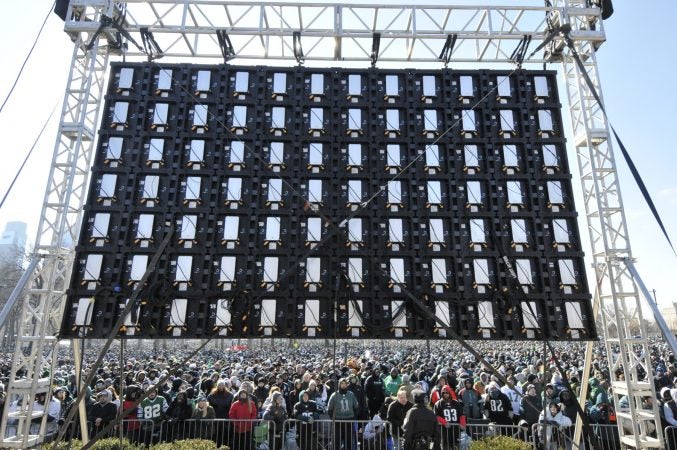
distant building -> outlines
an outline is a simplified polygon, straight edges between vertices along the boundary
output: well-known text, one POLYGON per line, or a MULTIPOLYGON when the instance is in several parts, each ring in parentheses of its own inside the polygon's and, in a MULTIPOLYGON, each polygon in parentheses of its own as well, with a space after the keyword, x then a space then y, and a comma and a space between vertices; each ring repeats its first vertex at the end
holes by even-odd
POLYGON ((22 262, 25 251, 27 236, 27 224, 24 222, 16 221, 7 223, 4 231, 0 237, 0 261, 4 261, 11 257, 18 257, 22 262))
POLYGON ((662 313, 663 318, 670 329, 673 333, 673 334, 677 332, 677 303, 673 303, 670 307, 665 307, 660 309, 661 315, 662 313))

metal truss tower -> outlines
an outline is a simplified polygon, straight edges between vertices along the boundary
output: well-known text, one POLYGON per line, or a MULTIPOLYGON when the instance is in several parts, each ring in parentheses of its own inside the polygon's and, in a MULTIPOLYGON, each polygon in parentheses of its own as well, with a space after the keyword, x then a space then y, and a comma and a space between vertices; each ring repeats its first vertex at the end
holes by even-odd
POLYGON ((584 65, 582 70, 560 35, 546 46, 547 51, 530 59, 528 63, 562 62, 580 171, 598 298, 612 377, 621 367, 625 378, 611 380, 622 445, 633 448, 664 448, 657 406, 645 410, 644 399, 655 398, 646 333, 638 291, 624 262, 632 257, 608 125, 580 70, 585 71, 602 97, 595 52, 605 39, 600 9, 591 0, 554 0, 552 6, 488 6, 484 5, 386 6, 370 4, 235 2, 223 0, 71 0, 64 28, 75 43, 72 62, 34 254, 35 265, 24 288, 24 299, 12 369, 13 373, 21 372, 22 378, 8 382, 8 400, 21 399, 21 405, 11 414, 6 407, 0 427, 0 447, 27 448, 39 444, 45 431, 46 416, 39 429, 30 421, 43 413, 33 406, 34 395, 50 390, 49 373, 56 360, 57 336, 73 264, 74 248, 79 232, 109 56, 123 54, 127 60, 148 57, 131 42, 120 42, 111 22, 118 24, 140 42, 140 33, 153 38, 166 60, 184 61, 188 58, 255 60, 289 63, 319 61, 339 64, 396 63, 464 63, 511 64, 511 55, 522 40, 531 39, 532 48, 544 42, 557 25, 571 25, 569 36, 584 65), (641 326, 640 336, 631 336, 629 324, 636 320, 641 326), (621 396, 628 396, 628 408, 619 408, 621 396), (107 26, 98 34, 102 22, 107 26))

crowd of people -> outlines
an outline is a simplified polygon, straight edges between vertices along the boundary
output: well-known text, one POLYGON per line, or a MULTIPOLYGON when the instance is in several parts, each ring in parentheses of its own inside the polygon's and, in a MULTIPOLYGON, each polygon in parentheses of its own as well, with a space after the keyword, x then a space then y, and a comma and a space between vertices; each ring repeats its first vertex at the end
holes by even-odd
MULTIPOLYGON (((108 352, 86 390, 84 400, 90 432, 94 435, 122 415, 126 433, 146 442, 187 437, 196 433, 196 427, 217 419, 230 419, 226 429, 210 431, 209 437, 236 450, 253 450, 255 426, 261 420, 269 422, 267 445, 279 449, 288 437, 283 432, 283 424, 290 419, 296 420, 296 443, 302 450, 314 449, 324 421, 331 421, 333 448, 338 450, 359 438, 368 445, 383 437, 412 449, 424 416, 432 423, 435 433, 428 433, 437 448, 455 448, 468 425, 484 422, 533 430, 533 424, 544 422, 556 425, 563 435, 570 436, 579 411, 577 398, 581 391, 585 344, 568 342, 554 344, 554 353, 534 342, 474 342, 470 344, 491 366, 476 360, 473 354, 454 342, 351 342, 337 346, 314 342, 275 348, 266 341, 247 346, 205 350, 185 362, 188 348, 139 348, 108 352), (181 425, 190 422, 191 428, 181 425)), ((594 424, 614 424, 615 410, 628 405, 613 405, 609 381, 623 377, 622 368, 611 374, 603 344, 595 345, 584 414, 594 424)), ((677 365, 668 346, 657 338, 650 343, 653 374, 639 374, 654 381, 658 398, 646 400, 646 407, 659 400, 664 426, 677 426, 676 385, 677 365)), ((72 355, 64 351, 53 374, 53 396, 43 395, 35 399, 34 409, 46 410, 52 432, 64 421, 79 392, 72 355)), ((98 353, 92 348, 83 356, 83 379, 88 376, 98 353)), ((5 380, 10 377, 8 359, 0 369, 5 380)), ((17 402, 6 401, 1 394, 2 407, 17 408, 17 402)))

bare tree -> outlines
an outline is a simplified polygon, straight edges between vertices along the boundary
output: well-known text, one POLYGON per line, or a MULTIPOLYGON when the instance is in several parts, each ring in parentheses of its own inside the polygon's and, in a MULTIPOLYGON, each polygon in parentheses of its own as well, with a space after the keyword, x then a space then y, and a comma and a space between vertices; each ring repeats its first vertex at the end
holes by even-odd
MULTIPOLYGON (((7 246, 0 251, 0 310, 3 309, 8 299, 19 281, 25 270, 25 265, 27 261, 27 256, 24 252, 24 249, 18 246, 7 246)), ((22 298, 20 297, 12 309, 5 322, 0 328, 0 350, 4 352, 8 352, 13 350, 15 345, 15 339, 22 303, 22 298)))

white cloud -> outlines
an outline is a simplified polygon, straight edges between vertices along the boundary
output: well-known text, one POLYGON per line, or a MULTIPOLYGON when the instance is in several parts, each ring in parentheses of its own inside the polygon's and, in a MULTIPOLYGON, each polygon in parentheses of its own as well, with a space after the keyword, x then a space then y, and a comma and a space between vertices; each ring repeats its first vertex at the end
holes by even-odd
POLYGON ((658 191, 658 195, 663 198, 667 199, 668 203, 675 205, 677 205, 677 188, 666 188, 658 191))

